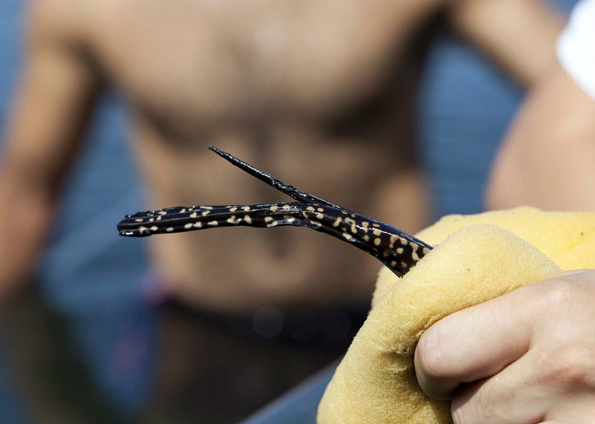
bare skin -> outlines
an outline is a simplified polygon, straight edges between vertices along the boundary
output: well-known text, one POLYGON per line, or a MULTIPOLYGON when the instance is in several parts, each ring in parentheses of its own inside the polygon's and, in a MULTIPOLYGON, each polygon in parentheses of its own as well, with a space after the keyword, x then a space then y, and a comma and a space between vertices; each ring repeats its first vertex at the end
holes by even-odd
MULTIPOLYGON (((430 397, 452 400, 452 416, 455 424, 485 423, 490 424, 524 423, 529 424, 580 424, 593 422, 595 403, 595 342, 592 336, 594 332, 595 270, 568 272, 563 276, 522 288, 485 303, 453 314, 433 325, 421 338, 415 353, 416 375, 421 386, 430 397), (466 333, 461 337, 462 327, 466 333)), ((526 204, 553 210, 595 210, 595 101, 584 92, 557 63, 539 79, 506 139, 495 165, 488 194, 488 205, 493 208, 508 208, 526 204)))
POLYGON ((526 204, 552 210, 595 210, 595 101, 582 90, 557 63, 552 69, 541 78, 507 136, 494 167, 487 199, 490 209, 503 209, 526 204))
MULTIPOLYGON (((29 41, 23 78, 6 138, 7 145, 0 171, 0 297, 6 297, 31 274, 51 224, 62 182, 79 146, 97 95, 107 81, 126 97, 133 119, 131 135, 141 173, 151 190, 148 208, 178 205, 248 203, 276 200, 276 194, 206 152, 206 145, 214 144, 301 188, 349 208, 413 232, 425 224, 427 206, 420 177, 404 157, 404 141, 395 124, 403 113, 379 115, 383 125, 364 122, 354 129, 354 113, 383 94, 398 78, 399 61, 417 29, 441 8, 448 8, 454 26, 465 36, 483 48, 519 81, 530 85, 553 55, 553 42, 563 23, 536 1, 474 1, 418 0, 354 2, 284 2, 261 0, 251 2, 169 1, 109 1, 40 0, 31 2, 29 17, 29 41), (492 18, 491 9, 528 18, 522 29, 492 18), (524 43, 504 42, 522 39, 524 43)), ((267 231, 237 229, 157 237, 151 245, 156 270, 174 295, 200 307, 229 312, 250 311, 264 303, 289 306, 350 302, 370 293, 377 264, 354 249, 315 233, 290 228, 267 231)), ((403 91, 398 86, 382 104, 393 104, 403 91)))
POLYGON ((562 276, 522 288, 482 304, 457 312, 436 323, 423 334, 415 352, 415 365, 418 381, 426 393, 435 398, 452 400, 452 415, 454 424, 557 424, 592 424, 595 404, 595 341, 592 336, 595 330, 595 314, 592 306, 595 299, 595 270, 569 272, 562 276), (461 328, 466 330, 461 338, 461 328))

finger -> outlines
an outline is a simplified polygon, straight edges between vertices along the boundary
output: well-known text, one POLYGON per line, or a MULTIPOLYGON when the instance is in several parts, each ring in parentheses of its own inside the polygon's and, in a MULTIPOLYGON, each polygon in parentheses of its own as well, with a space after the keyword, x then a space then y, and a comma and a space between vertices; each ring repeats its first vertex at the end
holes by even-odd
POLYGON ((441 320, 428 329, 421 337, 416 350, 414 359, 417 378, 421 387, 429 396, 440 399, 450 399, 455 389, 462 383, 477 381, 495 374, 524 354, 528 349, 532 335, 532 330, 526 303, 530 296, 524 288, 479 305, 460 311, 441 320))
POLYGON ((517 361, 513 363, 494 376, 483 381, 471 384, 463 388, 456 393, 451 408, 454 424, 534 424, 540 422, 546 417, 549 410, 558 403, 561 395, 556 389, 547 385, 539 375, 539 361, 540 355, 536 350, 532 350, 517 361))
MULTIPOLYGON (((579 424, 593 424, 595 413, 595 387, 587 376, 587 378, 580 378, 581 370, 574 367, 573 371, 569 374, 558 374, 558 377, 562 377, 563 382, 570 383, 566 385, 566 389, 558 390, 558 403, 550 408, 546 417, 548 423, 579 424)), ((593 374, 593 361, 591 361, 590 369, 583 374, 593 374)), ((591 358, 593 358, 593 351, 591 351, 591 358)))
POLYGON ((585 349, 583 343, 578 340, 561 348, 544 347, 544 341, 532 347, 527 354, 495 375, 485 380, 468 385, 457 392, 451 407, 454 424, 533 424, 545 421, 553 423, 578 424, 592 423, 595 409, 595 386, 590 376, 594 361, 591 349, 585 349))
POLYGON ((575 276, 564 276, 518 289, 492 300, 458 312, 441 320, 428 329, 421 337, 415 353, 415 368, 419 384, 428 395, 440 399, 451 399, 454 391, 460 384, 480 380, 496 374, 528 351, 535 330, 543 319, 544 299, 553 281, 562 278, 570 281, 575 276))
POLYGON ((592 273, 593 270, 585 269, 578 269, 576 270, 572 270, 566 271, 561 275, 566 276, 572 276, 578 274, 587 274, 592 273))

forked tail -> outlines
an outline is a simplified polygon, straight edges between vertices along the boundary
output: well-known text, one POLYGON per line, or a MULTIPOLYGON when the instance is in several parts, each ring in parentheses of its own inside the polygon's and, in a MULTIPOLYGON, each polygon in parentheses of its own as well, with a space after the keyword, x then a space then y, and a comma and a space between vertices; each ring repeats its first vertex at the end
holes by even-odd
POLYGON ((235 226, 247 226, 261 228, 270 228, 280 226, 300 226, 323 232, 352 245, 376 257, 396 274, 402 276, 418 261, 433 248, 430 245, 392 226, 345 209, 332 203, 304 192, 273 177, 223 151, 210 147, 215 152, 246 172, 295 199, 298 202, 273 203, 249 205, 171 207, 154 211, 139 212, 125 217, 118 225, 118 230, 121 236, 141 237, 159 234, 193 231, 211 228, 235 226))

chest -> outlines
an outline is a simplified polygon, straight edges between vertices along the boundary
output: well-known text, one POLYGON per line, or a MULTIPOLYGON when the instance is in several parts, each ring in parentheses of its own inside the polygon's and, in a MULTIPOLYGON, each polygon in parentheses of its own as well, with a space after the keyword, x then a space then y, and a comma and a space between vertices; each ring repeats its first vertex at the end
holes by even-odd
POLYGON ((400 49, 410 33, 410 26, 422 9, 418 0, 395 2, 373 0, 365 3, 359 0, 306 2, 259 0, 250 2, 173 0, 169 2, 131 0, 127 2, 114 2, 114 7, 105 7, 97 18, 96 52, 109 77, 126 96, 135 108, 168 121, 191 122, 195 125, 216 125, 222 121, 227 125, 262 116, 271 117, 282 116, 323 118, 371 96, 385 85, 400 49))

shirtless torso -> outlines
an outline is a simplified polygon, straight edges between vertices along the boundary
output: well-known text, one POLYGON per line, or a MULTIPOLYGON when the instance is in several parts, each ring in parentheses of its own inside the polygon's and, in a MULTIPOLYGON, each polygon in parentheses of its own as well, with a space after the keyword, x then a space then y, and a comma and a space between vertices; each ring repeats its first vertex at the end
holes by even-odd
MULTIPOLYGON (((399 169, 408 166, 399 156, 400 146, 412 140, 398 140, 398 122, 392 134, 380 133, 376 128, 344 129, 364 102, 374 101, 389 84, 393 85, 395 57, 422 11, 425 15, 428 1, 409 1, 411 10, 403 14, 403 6, 386 1, 306 3, 263 1, 247 6, 237 2, 181 1, 170 2, 152 1, 102 1, 86 7, 89 24, 84 26, 88 44, 106 76, 126 96, 134 114, 133 140, 142 174, 151 191, 150 207, 174 205, 252 203, 273 200, 279 196, 209 153, 205 147, 210 144, 226 149, 297 186, 355 210, 416 230, 424 221, 422 204, 410 204, 422 194, 412 193, 392 210, 383 210, 382 196, 405 197, 399 179, 406 174, 399 169)), ((366 263, 365 255, 323 235, 301 229, 254 230, 238 229, 157 237, 151 244, 156 267, 172 290, 186 299, 218 308, 255 307, 263 303, 322 302, 360 298, 371 290, 376 262, 366 263)))
MULTIPOLYGON (((53 121, 43 136, 58 140, 52 154, 68 157, 73 148, 61 139, 76 139, 78 124, 86 114, 73 110, 89 103, 104 80, 124 95, 132 115, 131 137, 142 176, 150 190, 149 209, 177 205, 274 202, 280 196, 209 153, 205 146, 215 145, 298 187, 343 206, 413 232, 425 223, 424 189, 411 164, 411 134, 402 130, 411 117, 410 104, 402 102, 411 84, 398 73, 405 50, 420 27, 442 6, 442 0, 356 1, 327 0, 312 2, 260 0, 252 1, 124 0, 54 0, 32 2, 32 56, 59 44, 57 58, 73 54, 72 79, 54 83, 53 106, 44 113, 31 88, 23 92, 10 139, 19 140, 31 138, 19 123, 19 114, 53 121)), ((315 232, 294 228, 263 231, 248 227, 156 237, 150 241, 155 267, 174 295, 201 307, 230 312, 250 311, 262 304, 274 304, 284 307, 354 301, 371 292, 378 264, 357 250, 315 232)), ((30 69, 25 75, 25 84, 34 87, 48 81, 30 69)), ((61 174, 51 168, 45 175, 61 174)))

